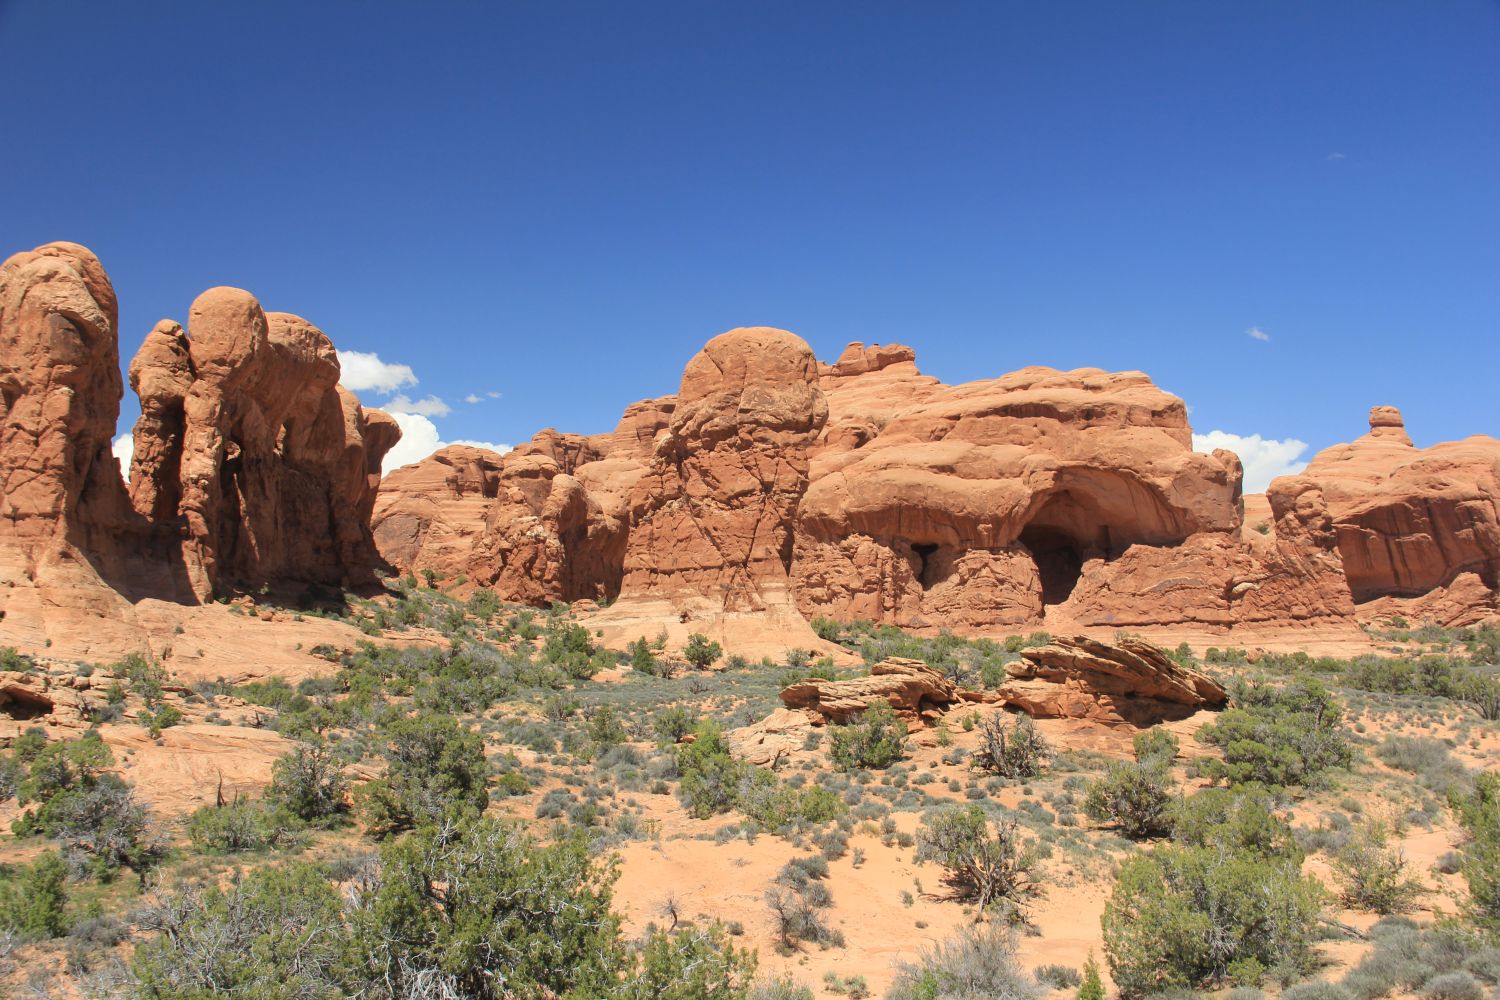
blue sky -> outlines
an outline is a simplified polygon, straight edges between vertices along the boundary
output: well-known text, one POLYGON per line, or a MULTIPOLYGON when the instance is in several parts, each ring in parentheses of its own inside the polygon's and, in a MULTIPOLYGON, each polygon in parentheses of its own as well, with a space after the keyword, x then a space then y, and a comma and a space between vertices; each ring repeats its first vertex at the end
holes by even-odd
POLYGON ((1325 445, 1361 434, 1369 405, 1399 405, 1418 444, 1500 430, 1494 399, 1500 326, 1500 4, 1478 0, 1268 2, 806 3, 70 3, 0 0, 0 87, 7 94, 0 253, 69 238, 98 251, 120 294, 125 361, 157 318, 181 318, 202 288, 231 283, 320 325, 340 347, 411 368, 405 408, 425 411, 434 439, 515 442, 548 425, 589 433, 610 428, 629 401, 674 390, 684 362, 710 335, 762 323, 797 331, 830 361, 848 340, 912 343, 923 369, 953 383, 1038 364, 1142 369, 1190 403, 1195 429, 1325 445))

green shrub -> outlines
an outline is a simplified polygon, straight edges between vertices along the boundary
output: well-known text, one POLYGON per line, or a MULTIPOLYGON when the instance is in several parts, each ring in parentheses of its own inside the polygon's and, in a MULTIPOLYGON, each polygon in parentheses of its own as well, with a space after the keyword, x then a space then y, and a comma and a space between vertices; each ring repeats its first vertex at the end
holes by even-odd
POLYGON ((975 805, 966 807, 953 806, 925 817, 916 839, 918 861, 934 861, 945 869, 944 881, 953 889, 957 898, 976 902, 981 910, 1001 905, 1018 911, 1038 889, 1033 875, 1039 858, 1035 848, 1022 842, 1016 822, 1007 818, 989 822, 983 809, 975 805))
POLYGON ((1175 760, 1180 750, 1180 741, 1175 734, 1159 726, 1133 734, 1133 748, 1135 759, 1142 763, 1159 759, 1168 764, 1175 760))
POLYGON ((1386 830, 1378 824, 1365 827, 1347 841, 1335 854, 1333 860, 1333 874, 1340 887, 1340 899, 1346 907, 1383 914, 1394 913, 1409 909, 1421 890, 1420 884, 1406 876, 1406 861, 1399 849, 1388 846, 1386 830))
POLYGON ((716 642, 712 642, 705 635, 694 633, 689 636, 684 652, 684 658, 697 669, 707 669, 722 656, 722 647, 716 642))
POLYGON ((67 872, 66 864, 56 851, 48 851, 17 872, 0 869, 0 931, 8 931, 24 938, 56 938, 67 933, 69 925, 67 914, 68 893, 66 884, 67 872))
POLYGON ((1040 984, 1055 989, 1069 989, 1079 987, 1083 981, 1080 973, 1076 968, 1059 964, 1046 964, 1033 969, 1033 978, 1040 984))
POLYGON ((1350 766, 1354 754, 1340 725, 1341 708, 1331 694, 1316 680, 1300 678, 1284 687, 1237 682, 1232 689, 1233 707, 1197 732, 1198 741, 1220 748, 1223 758, 1197 762, 1198 774, 1231 784, 1256 783, 1273 786, 1304 785, 1318 782, 1329 768, 1350 766))
POLYGON ((1450 800, 1469 838, 1462 848, 1462 872, 1471 894, 1466 907, 1469 918, 1482 928, 1492 933, 1500 933, 1500 772, 1489 771, 1477 776, 1473 791, 1467 794, 1453 793, 1450 800))
POLYGON ((339 762, 333 755, 326 743, 302 744, 276 760, 273 766, 271 783, 265 795, 268 801, 283 808, 305 823, 324 823, 342 814, 347 808, 346 797, 349 785, 339 762))
POLYGON ((835 768, 840 771, 859 769, 884 769, 902 758, 908 728, 904 720, 899 719, 888 701, 878 700, 870 705, 857 721, 836 727, 831 731, 830 746, 830 758, 835 768))
POLYGON ((1310 944, 1323 899, 1318 881, 1301 875, 1302 854, 1287 824, 1273 813, 1268 795, 1258 789, 1241 792, 1211 789, 1185 800, 1174 831, 1178 842, 1124 861, 1102 919, 1106 955, 1116 985, 1127 998, 1163 991, 1209 987, 1227 980, 1242 982, 1257 968, 1306 969, 1310 962, 1310 944))
POLYGON ((445 820, 452 821, 483 812, 489 801, 486 786, 488 764, 484 755, 482 738, 448 717, 427 714, 398 719, 387 728, 385 754, 388 763, 385 775, 363 785, 356 794, 367 826, 379 836, 445 820))
POLYGON ((220 806, 209 805, 200 808, 189 816, 186 828, 189 839, 198 850, 216 855, 258 850, 284 845, 293 839, 293 830, 297 821, 291 814, 268 809, 264 803, 242 800, 220 806))
POLYGON ((665 745, 673 745, 679 742, 683 737, 692 732, 697 724, 696 717, 686 708, 679 705, 672 705, 657 713, 653 720, 653 729, 661 743, 665 745))
POLYGON ((1092 783, 1084 802, 1084 813, 1097 822, 1111 822, 1126 836, 1135 839, 1157 836, 1169 832, 1174 824, 1174 797, 1170 770, 1160 757, 1151 757, 1143 762, 1112 762, 1103 776, 1092 783))
POLYGON ((142 872, 160 857, 160 846, 148 836, 149 822, 147 809, 135 800, 131 787, 107 769, 114 765, 113 754, 92 729, 78 740, 47 743, 44 737, 18 740, 17 757, 26 759, 26 776, 19 782, 16 798, 23 809, 11 826, 18 835, 46 835, 60 842, 66 853, 87 855, 95 872, 106 878, 122 865, 142 872))
POLYGON ((134 996, 178 998, 235 995, 276 1000, 336 996, 355 957, 343 919, 339 894, 316 866, 298 861, 289 866, 260 868, 225 888, 183 889, 152 910, 150 923, 162 931, 160 938, 137 945, 132 961, 134 996))
POLYGON ((685 806, 696 818, 704 819, 732 808, 737 800, 741 783, 756 769, 732 756, 719 725, 711 720, 705 720, 697 726, 695 741, 680 745, 676 751, 676 763, 680 777, 680 795, 685 806))
POLYGON ((1113 822, 1125 836, 1137 839, 1164 834, 1170 831, 1174 823, 1171 764, 1180 747, 1176 736, 1159 727, 1135 734, 1133 741, 1136 760, 1132 762, 1111 762, 1105 775, 1091 784, 1084 803, 1084 813, 1097 822, 1113 822))
POLYGON ((1104 1000, 1105 994, 1097 961, 1092 950, 1090 950, 1084 968, 1083 978, 1076 995, 1076 1000, 1104 1000))

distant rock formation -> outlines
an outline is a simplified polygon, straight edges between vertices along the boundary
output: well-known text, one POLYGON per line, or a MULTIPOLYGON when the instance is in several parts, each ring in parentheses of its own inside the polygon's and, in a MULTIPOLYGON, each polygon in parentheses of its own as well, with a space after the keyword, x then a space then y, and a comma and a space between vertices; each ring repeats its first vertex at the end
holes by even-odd
POLYGON ((380 482, 380 460, 400 436, 395 422, 338 387, 339 365, 328 337, 298 316, 264 312, 251 294, 235 288, 211 288, 192 305, 187 332, 171 320, 156 324, 129 367, 130 382, 141 401, 128 491, 110 447, 122 397, 115 294, 97 257, 77 244, 54 243, 8 258, 0 271, 0 630, 23 630, 76 612, 104 619, 120 618, 130 602, 146 596, 189 602, 205 600, 221 588, 291 582, 355 585, 370 583, 379 559, 367 524, 380 482))
POLYGON ((1493 613, 1500 582, 1500 440, 1483 435, 1417 449, 1407 434, 1401 413, 1395 407, 1379 406, 1370 410, 1370 432, 1354 441, 1321 451, 1300 475, 1275 479, 1268 491, 1278 532, 1299 500, 1315 493, 1321 497, 1353 600, 1363 603, 1383 598, 1427 598, 1435 606, 1447 605, 1446 617, 1462 616, 1466 608, 1493 613))
POLYGON ((1030 368, 990 380, 949 387, 919 371, 909 346, 850 344, 833 365, 817 363, 805 343, 787 332, 754 327, 717 336, 689 363, 678 395, 633 404, 613 432, 585 437, 548 430, 497 463, 493 498, 466 493, 461 515, 450 491, 418 486, 446 478, 455 459, 442 454, 387 479, 376 508, 377 537, 391 562, 494 586, 505 599, 615 602, 599 624, 639 630, 648 621, 683 622, 686 630, 747 615, 798 623, 778 639, 783 648, 811 637, 804 623, 816 617, 974 631, 1172 626, 1221 630, 1242 626, 1281 628, 1353 621, 1355 606, 1328 500, 1314 481, 1291 486, 1269 498, 1276 530, 1244 531, 1241 461, 1229 451, 1194 452, 1185 404, 1138 373, 1030 368))

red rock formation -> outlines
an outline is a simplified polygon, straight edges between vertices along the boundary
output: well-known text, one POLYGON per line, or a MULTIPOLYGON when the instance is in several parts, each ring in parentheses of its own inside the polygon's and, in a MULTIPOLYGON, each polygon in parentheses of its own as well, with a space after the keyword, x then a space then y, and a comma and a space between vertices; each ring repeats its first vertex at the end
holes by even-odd
POLYGON ((503 463, 502 485, 466 567, 453 553, 450 570, 496 586, 504 596, 533 602, 620 597, 600 625, 634 638, 651 618, 704 628, 726 615, 760 614, 787 625, 782 647, 810 642, 801 621, 817 616, 975 630, 1169 624, 1220 628, 1348 620, 1352 607, 1326 514, 1314 494, 1280 505, 1276 532, 1242 534, 1240 460, 1230 452, 1194 453, 1185 405, 1140 374, 1034 368, 952 388, 918 372, 910 347, 850 345, 835 365, 817 365, 802 341, 782 331, 735 330, 712 341, 689 365, 678 396, 632 405, 613 434, 582 438, 547 431, 503 463))
POLYGON ((1086 563, 1116 560, 1137 546, 1174 546, 1199 533, 1230 535, 1238 526, 1239 463, 1227 454, 1210 456, 1192 452, 1184 405, 1138 373, 1068 372, 1032 368, 995 380, 954 387, 912 385, 917 402, 870 420, 874 435, 843 436, 851 447, 828 447, 816 458, 798 529, 796 579, 803 612, 841 618, 869 618, 906 625, 1011 626, 1039 620, 1047 607, 1068 601, 1086 563))
POLYGON ((1080 636, 1057 639, 1044 646, 1021 651, 1023 659, 1007 666, 1010 679, 999 691, 1004 702, 1035 717, 1089 719, 1102 722, 1149 726, 1165 720, 1184 718, 1200 709, 1222 707, 1227 701, 1227 691, 1206 675, 1177 665, 1159 647, 1140 639, 1124 638, 1112 644, 1080 636))
POLYGON ((222 286, 203 293, 191 306, 187 337, 174 324, 162 323, 149 335, 131 366, 131 382, 142 395, 142 417, 137 424, 131 489, 137 511, 153 520, 180 518, 184 529, 183 562, 195 593, 205 599, 218 587, 286 579, 357 586, 372 582, 376 556, 368 525, 378 481, 371 475, 400 432, 386 415, 366 417, 355 396, 338 389, 339 366, 331 341, 308 321, 287 313, 264 313, 252 294, 222 286))
POLYGON ((116 330, 116 296, 98 259, 84 247, 69 243, 53 243, 15 255, 0 265, 0 532, 15 539, 67 542, 87 549, 110 546, 110 535, 121 526, 128 509, 118 467, 110 448, 122 390, 116 330))
POLYGON ((438 451, 427 459, 394 471, 382 481, 371 522, 374 539, 383 557, 408 572, 419 573, 430 570, 447 579, 466 572, 478 538, 484 531, 486 514, 499 492, 502 456, 492 451, 454 444, 438 451))
POLYGON ((877 701, 888 701, 898 715, 910 721, 920 721, 925 713, 939 713, 961 697, 951 681, 921 661, 894 657, 873 665, 868 676, 836 681, 809 679, 790 684, 779 695, 786 709, 805 711, 817 723, 829 722, 842 723, 857 719, 877 701))
POLYGON ((633 488, 622 587, 623 597, 676 601, 699 599, 726 611, 755 611, 784 599, 792 559, 793 527, 808 478, 808 449, 827 419, 827 403, 818 387, 817 362, 806 343, 791 333, 767 328, 744 328, 715 337, 687 364, 667 434, 657 442, 650 466, 633 488))
POLYGON ((1490 603, 1500 583, 1500 440, 1480 435, 1419 450, 1407 436, 1400 412, 1392 407, 1375 407, 1370 414, 1370 433, 1351 443, 1333 446, 1318 454, 1301 475, 1276 479, 1268 491, 1280 532, 1285 512, 1314 489, 1325 501, 1353 600, 1365 602, 1384 597, 1416 597, 1450 587, 1471 574, 1476 580, 1462 585, 1475 596, 1488 590, 1490 603))
POLYGON ((337 389, 339 366, 327 337, 298 316, 263 313, 251 295, 235 289, 211 289, 193 305, 189 334, 166 320, 151 331, 130 368, 130 380, 141 399, 129 493, 110 449, 122 393, 115 294, 97 257, 81 246, 56 242, 0 264, 0 617, 7 632, 27 636, 50 633, 52 625, 79 617, 98 619, 101 634, 130 624, 131 602, 148 596, 180 601, 206 597, 219 585, 291 581, 359 584, 369 581, 378 559, 367 527, 382 455, 400 434, 384 414, 364 413, 354 397, 337 389))

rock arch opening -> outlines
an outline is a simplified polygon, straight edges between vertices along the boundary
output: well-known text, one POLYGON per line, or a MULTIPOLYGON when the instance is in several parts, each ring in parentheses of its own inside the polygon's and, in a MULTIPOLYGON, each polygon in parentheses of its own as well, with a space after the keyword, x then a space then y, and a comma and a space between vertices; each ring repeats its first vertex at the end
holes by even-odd
POLYGON ((1032 524, 1025 528, 1019 537, 1021 544, 1027 548, 1036 564, 1041 583, 1043 605, 1061 604, 1067 600, 1081 577, 1084 553, 1077 539, 1057 528, 1032 524))
POLYGON ((929 589, 937 582, 938 566, 939 561, 937 557, 939 547, 937 543, 914 543, 910 547, 917 561, 916 576, 923 590, 929 589))

